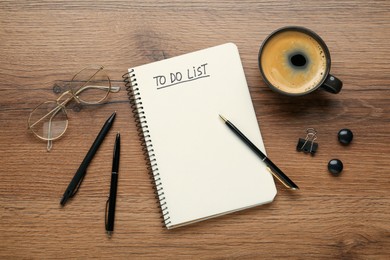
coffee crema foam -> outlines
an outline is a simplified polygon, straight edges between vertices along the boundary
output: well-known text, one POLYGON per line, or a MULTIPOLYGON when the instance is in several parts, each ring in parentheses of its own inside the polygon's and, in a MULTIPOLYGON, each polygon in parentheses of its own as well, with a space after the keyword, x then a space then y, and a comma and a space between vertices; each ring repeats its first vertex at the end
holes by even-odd
POLYGON ((300 31, 282 31, 272 36, 263 47, 260 61, 264 76, 273 86, 284 92, 295 94, 304 93, 316 88, 320 82, 324 79, 327 68, 327 59, 321 45, 312 37, 300 31))

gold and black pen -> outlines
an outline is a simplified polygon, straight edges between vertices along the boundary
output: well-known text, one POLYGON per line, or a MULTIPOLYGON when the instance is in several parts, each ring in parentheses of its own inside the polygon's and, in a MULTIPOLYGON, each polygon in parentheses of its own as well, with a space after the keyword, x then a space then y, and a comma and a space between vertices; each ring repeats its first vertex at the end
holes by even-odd
POLYGON ((251 150, 255 152, 267 166, 272 175, 277 179, 285 186, 293 190, 297 190, 300 188, 289 178, 262 152, 236 127, 231 122, 221 115, 219 115, 228 127, 246 144, 251 148, 251 150))

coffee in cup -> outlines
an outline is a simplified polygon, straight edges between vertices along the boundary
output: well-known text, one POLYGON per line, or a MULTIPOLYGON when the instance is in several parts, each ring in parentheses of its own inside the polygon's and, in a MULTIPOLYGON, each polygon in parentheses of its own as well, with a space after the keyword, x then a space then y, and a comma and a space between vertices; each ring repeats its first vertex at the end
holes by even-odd
POLYGON ((321 88, 331 93, 339 93, 342 87, 342 82, 335 77, 329 74, 331 62, 329 51, 324 41, 316 34, 308 29, 301 27, 284 27, 272 33, 263 43, 260 49, 258 58, 260 71, 264 80, 270 88, 280 93, 292 96, 298 96, 307 94, 319 88, 321 88))

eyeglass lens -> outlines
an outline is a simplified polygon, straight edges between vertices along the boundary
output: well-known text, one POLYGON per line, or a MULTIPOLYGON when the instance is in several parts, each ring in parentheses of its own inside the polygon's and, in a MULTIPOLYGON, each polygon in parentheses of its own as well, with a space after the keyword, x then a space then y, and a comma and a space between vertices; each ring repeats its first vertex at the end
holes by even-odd
POLYGON ((49 101, 43 103, 36 108, 31 114, 28 123, 31 130, 39 137, 44 140, 53 140, 59 138, 65 131, 67 127, 68 121, 66 112, 64 108, 60 106, 54 101, 49 101))
POLYGON ((88 67, 82 70, 74 76, 71 82, 71 87, 73 91, 81 102, 93 104, 99 103, 105 99, 108 95, 110 91, 111 87, 109 78, 103 69, 103 67, 95 66, 91 66, 93 67, 88 67))

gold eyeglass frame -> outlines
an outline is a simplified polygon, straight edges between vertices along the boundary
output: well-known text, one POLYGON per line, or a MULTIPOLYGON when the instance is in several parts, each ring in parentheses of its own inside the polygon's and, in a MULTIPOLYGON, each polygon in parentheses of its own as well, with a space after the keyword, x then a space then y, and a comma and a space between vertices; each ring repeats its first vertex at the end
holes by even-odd
MULTIPOLYGON (((43 141, 47 141, 47 151, 50 151, 52 147, 52 142, 62 137, 65 133, 68 128, 69 122, 66 110, 66 105, 74 100, 79 104, 85 104, 90 105, 99 104, 106 100, 110 93, 116 93, 120 91, 120 86, 111 86, 111 81, 108 75, 106 73, 105 77, 107 77, 108 86, 91 85, 87 85, 95 76, 98 73, 105 68, 102 66, 97 66, 96 71, 81 87, 76 90, 72 89, 66 91, 62 94, 54 101, 46 101, 36 106, 30 114, 27 122, 28 124, 28 129, 38 138, 43 141), (62 133, 55 137, 51 138, 50 137, 46 138, 41 136, 32 128, 43 120, 50 116, 48 128, 48 136, 52 135, 51 134, 51 126, 53 118, 58 115, 61 110, 66 118, 66 124, 64 129, 62 133), (82 99, 78 96, 87 89, 94 89, 105 90, 106 94, 102 98, 98 100, 93 102, 89 102, 82 99), (37 109, 43 105, 49 103, 53 103, 56 102, 57 104, 53 109, 32 124, 29 122, 32 120, 32 116, 37 109)), ((73 76, 72 81, 82 72, 87 69, 91 69, 93 67, 85 67, 73 76)))

